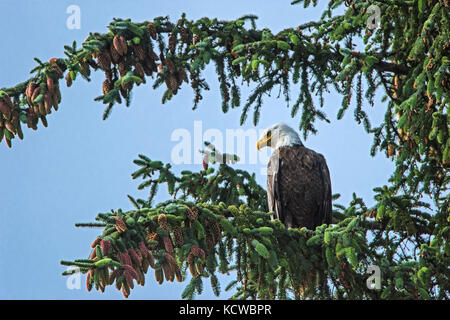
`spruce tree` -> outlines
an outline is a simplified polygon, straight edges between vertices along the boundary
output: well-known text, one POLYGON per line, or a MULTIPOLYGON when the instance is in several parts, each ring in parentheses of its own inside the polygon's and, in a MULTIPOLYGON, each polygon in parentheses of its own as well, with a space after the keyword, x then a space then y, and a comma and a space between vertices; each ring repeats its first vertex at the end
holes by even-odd
MULTIPOLYGON (((233 168, 237 156, 231 155, 228 163, 213 165, 221 152, 208 143, 203 170, 196 172, 184 171, 177 176, 169 165, 140 154, 134 162, 138 169, 131 176, 141 182, 138 189, 148 189, 147 199, 137 199, 128 195, 134 209, 98 213, 95 223, 78 223, 79 227, 95 227, 104 230, 93 242, 89 258, 61 262, 87 274, 87 289, 103 290, 108 286, 114 286, 128 298, 135 284, 144 285, 146 272, 154 273, 157 282, 187 280, 181 297, 190 299, 203 291, 203 281, 209 280, 215 294, 234 288, 233 299, 450 299, 450 270, 448 170, 450 155, 449 121, 450 57, 450 4, 448 0, 372 1, 330 0, 320 19, 274 33, 256 26, 257 16, 247 15, 232 21, 204 18, 194 21, 183 15, 176 22, 162 16, 149 21, 135 22, 130 19, 113 19, 105 33, 91 33, 81 45, 65 46, 65 57, 42 61, 38 59, 31 78, 13 87, 0 89, 0 138, 10 147, 16 137, 22 139, 24 125, 34 130, 47 124, 47 116, 62 105, 60 86, 69 86, 80 77, 90 81, 91 71, 105 74, 101 95, 94 99, 105 104, 104 120, 118 104, 130 105, 132 89, 153 79, 153 88, 165 86, 162 103, 169 101, 184 87, 192 87, 194 110, 201 101, 203 92, 209 89, 204 73, 205 66, 213 63, 218 78, 224 114, 231 108, 242 108, 241 125, 251 114, 254 125, 258 124, 264 95, 274 89, 281 90, 292 116, 299 119, 298 128, 305 137, 316 132, 315 121, 329 121, 330 115, 340 120, 351 108, 355 119, 373 139, 371 154, 381 152, 394 161, 395 169, 386 184, 374 189, 375 206, 369 207, 355 193, 349 205, 336 204, 338 194, 334 195, 333 225, 321 225, 316 230, 288 229, 278 220, 271 221, 264 188, 257 184, 254 174, 233 168), (363 106, 373 104, 377 91, 384 94, 385 118, 379 126, 372 125, 363 106), (381 290, 373 290, 367 286, 368 268, 378 266, 382 274, 381 290), (333 89, 343 97, 337 114, 328 107, 323 94, 333 89), (160 185, 167 185, 168 201, 157 204, 153 201, 160 185), (236 272, 236 280, 221 286, 216 274, 236 272), (254 90, 242 101, 240 87, 250 85, 254 90), (300 88, 298 96, 292 98, 291 87, 300 88), (313 94, 318 96, 319 104, 314 103, 313 94), (432 205, 425 201, 426 196, 432 199, 432 205)), ((318 1, 294 0, 291 5, 315 6, 318 1)))

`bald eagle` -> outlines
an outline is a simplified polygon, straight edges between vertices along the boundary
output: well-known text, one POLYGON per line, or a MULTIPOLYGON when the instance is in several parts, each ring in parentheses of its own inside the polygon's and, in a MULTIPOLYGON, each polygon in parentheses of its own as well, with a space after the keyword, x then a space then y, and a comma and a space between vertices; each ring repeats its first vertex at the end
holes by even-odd
POLYGON ((267 167, 267 193, 269 210, 274 212, 275 217, 285 224, 287 228, 298 228, 305 227, 311 230, 325 223, 330 224, 332 220, 331 195, 331 184, 329 172, 325 158, 320 154, 303 146, 298 134, 290 127, 282 123, 277 123, 264 131, 257 144, 257 150, 266 147, 270 147, 274 149, 267 167))

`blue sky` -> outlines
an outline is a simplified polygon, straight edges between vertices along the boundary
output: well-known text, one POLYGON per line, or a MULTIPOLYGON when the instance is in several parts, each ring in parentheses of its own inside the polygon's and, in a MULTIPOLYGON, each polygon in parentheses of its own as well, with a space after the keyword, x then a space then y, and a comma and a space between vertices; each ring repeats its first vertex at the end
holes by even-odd
MULTIPOLYGON (((0 232, 0 299, 122 299, 121 293, 109 286, 104 294, 95 291, 88 293, 85 289, 83 276, 81 289, 68 290, 65 278, 60 275, 66 269, 58 264, 60 260, 87 257, 90 252, 90 244, 100 230, 75 228, 73 223, 93 221, 97 213, 119 208, 132 209, 126 194, 144 196, 136 190, 138 182, 132 180, 130 174, 136 169, 132 162, 140 152, 163 162, 170 162, 171 150, 177 143, 171 140, 171 133, 182 127, 192 132, 195 121, 202 121, 203 130, 214 128, 222 131, 238 128, 241 109, 234 109, 224 115, 221 111, 221 100, 213 68, 208 68, 207 73, 211 88, 196 111, 192 111, 192 91, 186 86, 166 105, 161 104, 162 90, 151 90, 151 81, 135 90, 131 107, 116 106, 107 122, 101 119, 105 105, 92 100, 101 93, 102 73, 94 74, 91 84, 79 78, 70 89, 63 86, 61 108, 48 117, 49 127, 33 131, 25 129, 23 141, 13 140, 13 149, 8 149, 3 141, 0 147, 0 217, 2 226, 0 232)), ((207 16, 222 19, 235 19, 249 12, 258 16, 257 26, 271 28, 274 32, 319 18, 320 8, 304 10, 302 6, 290 6, 290 1, 172 1, 45 1, 41 0, 23 1, 4 0, 0 2, 2 41, 0 53, 0 87, 9 87, 27 79, 30 70, 35 66, 33 56, 44 60, 63 56, 63 46, 76 40, 80 45, 90 31, 105 32, 113 16, 141 21, 168 15, 175 21, 184 11, 190 20, 207 16), (81 8, 81 30, 71 30, 66 27, 67 7, 74 4, 81 8)), ((318 124, 319 134, 308 138, 304 145, 321 153, 326 157, 331 174, 334 193, 341 193, 340 203, 348 203, 353 191, 364 198, 368 204, 372 204, 372 189, 385 183, 393 168, 393 163, 382 154, 373 158, 368 155, 373 138, 354 122, 351 109, 342 121, 335 120, 341 101, 340 97, 332 93, 326 97, 325 110, 332 120, 331 124, 318 124)), ((149 272, 146 287, 138 287, 131 294, 130 299, 179 299, 185 284, 172 283, 159 286, 149 272)), ((258 129, 282 121, 296 128, 299 120, 291 118, 283 100, 272 97, 265 100, 258 129)), ((384 105, 377 102, 373 108, 365 105, 374 125, 383 118, 384 105)), ((265 186, 265 177, 259 174, 261 165, 247 165, 237 166, 257 173, 258 182, 265 186)), ((214 298, 209 283, 205 282, 204 300, 214 298)), ((173 168, 178 171, 185 169, 198 170, 201 165, 180 165, 173 168)), ((224 289, 231 278, 226 276, 221 283, 224 289)), ((242 128, 255 128, 249 120, 242 128)), ((220 298, 227 298, 231 294, 224 292, 220 298)), ((243 88, 243 100, 249 91, 243 88)))

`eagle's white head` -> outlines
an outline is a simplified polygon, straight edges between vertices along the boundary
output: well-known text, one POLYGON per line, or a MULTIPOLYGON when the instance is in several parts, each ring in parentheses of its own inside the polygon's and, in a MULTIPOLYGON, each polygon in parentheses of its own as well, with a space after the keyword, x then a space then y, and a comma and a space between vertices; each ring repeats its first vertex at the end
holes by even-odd
POLYGON ((298 135, 294 129, 283 123, 277 123, 266 129, 257 143, 257 149, 259 150, 265 147, 271 147, 275 150, 280 147, 285 146, 299 145, 303 145, 298 135))

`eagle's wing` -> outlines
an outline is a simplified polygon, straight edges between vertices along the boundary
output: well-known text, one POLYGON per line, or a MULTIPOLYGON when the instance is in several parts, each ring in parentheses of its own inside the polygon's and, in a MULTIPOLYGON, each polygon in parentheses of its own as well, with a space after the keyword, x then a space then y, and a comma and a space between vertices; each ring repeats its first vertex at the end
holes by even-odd
POLYGON ((269 211, 273 211, 276 215, 271 219, 276 218, 283 222, 283 215, 281 201, 281 195, 279 187, 280 169, 280 162, 279 157, 277 152, 275 151, 271 157, 268 164, 267 169, 267 195, 269 211))
POLYGON ((319 212, 319 220, 321 223, 332 224, 332 196, 331 181, 329 172, 326 161, 323 155, 318 154, 318 164, 322 179, 323 191, 323 200, 319 212))

